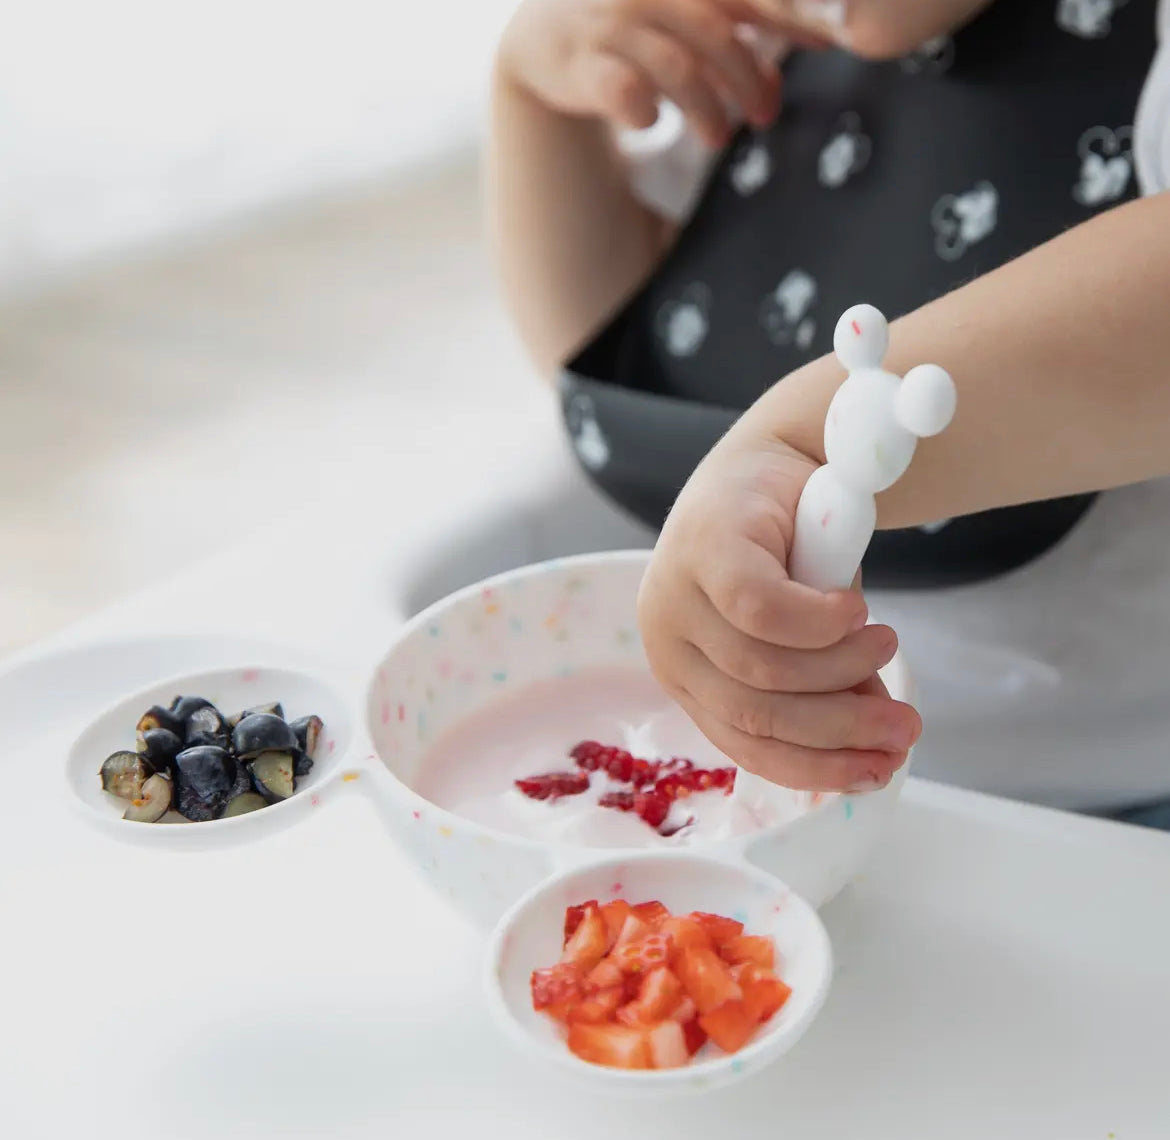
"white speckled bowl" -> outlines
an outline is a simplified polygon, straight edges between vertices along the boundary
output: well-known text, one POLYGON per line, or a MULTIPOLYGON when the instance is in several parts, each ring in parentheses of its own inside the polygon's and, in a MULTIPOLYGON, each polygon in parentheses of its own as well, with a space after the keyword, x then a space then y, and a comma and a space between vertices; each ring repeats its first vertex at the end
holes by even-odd
MULTIPOLYGON (((823 1003, 831 977, 831 950, 815 910, 855 876, 893 814, 906 769, 884 790, 859 796, 822 796, 791 792, 795 813, 790 822, 726 840, 699 841, 680 851, 619 851, 539 842, 469 821, 429 802, 412 790, 432 742, 457 721, 521 687, 588 668, 646 666, 635 623, 636 594, 649 554, 641 551, 582 556, 531 566, 465 589, 429 608, 406 626, 377 670, 367 693, 367 725, 375 753, 367 773, 393 832, 438 891, 472 922, 495 927, 485 977, 488 1001, 504 1031, 532 1054, 609 1091, 666 1096, 681 1089, 710 1088, 740 1079, 787 1050, 804 1032, 823 1003), (525 980, 533 969, 556 961, 564 905, 608 893, 638 901, 659 896, 674 910, 748 911, 755 896, 792 905, 787 919, 763 927, 794 960, 792 1010, 762 1029, 755 1041, 734 1057, 718 1055, 674 1072, 620 1072, 578 1062, 547 1023, 527 1009, 525 980), (623 867, 622 884, 607 885, 617 865, 623 867)), ((897 660, 884 673, 891 692, 905 698, 910 685, 897 660)))
MULTIPOLYGON (((366 703, 368 729, 378 761, 373 772, 392 830, 432 882, 470 921, 490 927, 517 899, 559 869, 613 853, 584 848, 552 845, 499 831, 457 816, 421 798, 412 788, 428 748, 451 724, 507 693, 532 683, 583 669, 608 666, 646 667, 635 621, 636 594, 649 554, 639 551, 588 555, 542 563, 511 572, 458 592, 432 606, 404 627, 370 683, 366 703)), ((793 821, 746 836, 689 847, 729 861, 744 860, 771 873, 818 908, 857 874, 893 813, 905 776, 905 766, 886 789, 862 795, 822 796, 790 792, 800 809, 793 821)), ((899 657, 882 674, 893 696, 907 700, 911 685, 899 657)))

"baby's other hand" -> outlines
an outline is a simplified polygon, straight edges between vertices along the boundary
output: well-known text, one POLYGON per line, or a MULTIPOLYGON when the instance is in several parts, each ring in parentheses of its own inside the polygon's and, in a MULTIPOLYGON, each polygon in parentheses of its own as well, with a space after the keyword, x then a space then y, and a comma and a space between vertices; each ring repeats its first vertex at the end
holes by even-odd
POLYGON ((779 16, 775 0, 524 0, 505 32, 498 57, 504 73, 549 106, 566 114, 597 117, 618 127, 645 128, 655 123, 659 98, 676 103, 700 138, 714 148, 727 144, 733 128, 727 105, 738 107, 748 122, 761 127, 771 122, 779 111, 780 73, 776 63, 762 60, 737 35, 737 25, 744 24, 775 32, 779 16))
POLYGON ((869 790, 886 785, 904 761, 922 726, 914 708, 891 699, 876 672, 893 658, 898 640, 890 627, 866 625, 867 609, 859 591, 824 594, 789 580, 786 570, 798 498, 816 463, 778 441, 752 438, 739 427, 711 452, 685 487, 663 530, 642 583, 637 607, 643 640, 654 676, 720 750, 751 772, 788 787, 822 791, 869 790))

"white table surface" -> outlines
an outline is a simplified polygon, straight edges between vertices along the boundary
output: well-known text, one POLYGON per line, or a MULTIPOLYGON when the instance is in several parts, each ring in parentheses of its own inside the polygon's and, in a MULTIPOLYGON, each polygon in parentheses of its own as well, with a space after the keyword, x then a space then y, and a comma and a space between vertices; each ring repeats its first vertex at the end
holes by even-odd
POLYGON ((861 879, 824 911, 840 967, 826 1010, 798 1050, 757 1079, 723 1092, 667 1106, 600 1101, 544 1071, 531 1071, 494 1032, 478 1002, 478 941, 412 873, 364 799, 343 797, 285 833, 233 851, 160 855, 110 841, 63 809, 59 769, 70 733, 107 701, 163 673, 256 656, 256 643, 283 643, 349 685, 357 701, 367 671, 414 601, 510 563, 641 537, 580 495, 543 408, 457 439, 458 453, 425 444, 353 473, 353 498, 313 504, 244 545, 89 619, 9 661, 0 672, 0 722, 6 725, 8 787, 31 790, 0 802, 0 1137, 485 1136, 514 1138, 763 1136, 975 1140, 1166 1140, 1170 1128, 1170 837, 910 781, 895 829, 861 879))

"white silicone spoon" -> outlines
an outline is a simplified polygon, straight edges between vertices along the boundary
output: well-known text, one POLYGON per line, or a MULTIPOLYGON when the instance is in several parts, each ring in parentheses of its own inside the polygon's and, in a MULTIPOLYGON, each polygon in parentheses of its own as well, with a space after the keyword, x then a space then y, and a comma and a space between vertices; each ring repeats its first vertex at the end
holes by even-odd
MULTIPOLYGON (((902 378, 881 368, 889 344, 888 322, 875 307, 863 304, 850 308, 839 318, 834 335, 834 353, 849 373, 828 408, 824 436, 826 463, 811 475, 798 503, 789 573, 794 580, 823 591, 850 588, 873 534, 876 521, 875 495, 893 485, 908 470, 918 439, 938 434, 950 423, 956 407, 956 391, 950 375, 936 364, 916 365, 902 378)), ((737 802, 749 806, 773 794, 775 785, 741 769, 736 778, 734 793, 737 802)))

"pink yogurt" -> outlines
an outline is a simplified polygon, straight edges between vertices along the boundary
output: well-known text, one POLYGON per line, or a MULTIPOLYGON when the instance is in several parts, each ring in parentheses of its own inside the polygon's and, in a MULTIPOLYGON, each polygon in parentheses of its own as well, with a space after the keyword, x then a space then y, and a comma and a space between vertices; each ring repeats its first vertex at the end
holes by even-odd
POLYGON ((770 797, 767 819, 749 810, 718 789, 694 794, 675 803, 667 824, 694 822, 671 836, 662 836, 635 815, 598 806, 598 799, 608 791, 630 788, 595 771, 587 792, 550 801, 531 800, 513 787, 515 779, 556 771, 577 770, 568 752, 585 739, 624 748, 639 758, 651 760, 686 757, 702 768, 726 767, 732 763, 703 736, 678 705, 669 699, 647 673, 638 670, 598 669, 530 685, 460 720, 440 737, 425 756, 414 788, 421 796, 454 813, 502 831, 546 841, 605 848, 675 846, 723 838, 788 821, 805 809, 797 793, 770 797))

